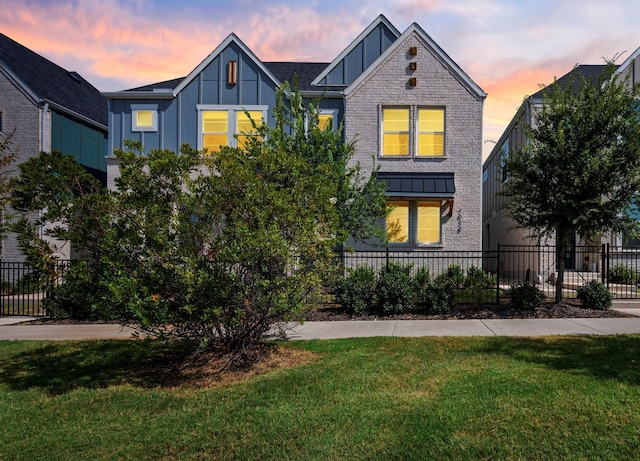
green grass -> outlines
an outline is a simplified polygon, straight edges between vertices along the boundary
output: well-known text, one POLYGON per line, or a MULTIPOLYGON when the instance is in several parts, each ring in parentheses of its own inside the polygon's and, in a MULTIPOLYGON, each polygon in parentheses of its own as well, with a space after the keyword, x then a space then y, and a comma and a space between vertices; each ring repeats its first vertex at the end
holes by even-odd
POLYGON ((0 342, 0 459, 38 460, 99 459, 262 459, 328 460, 337 459, 637 459, 640 455, 640 335, 521 339, 511 338, 382 338, 284 343, 284 347, 313 351, 319 356, 314 362, 291 369, 278 370, 234 384, 208 389, 159 386, 156 377, 139 374, 140 364, 156 359, 163 351, 160 344, 137 341, 27 342, 0 342))

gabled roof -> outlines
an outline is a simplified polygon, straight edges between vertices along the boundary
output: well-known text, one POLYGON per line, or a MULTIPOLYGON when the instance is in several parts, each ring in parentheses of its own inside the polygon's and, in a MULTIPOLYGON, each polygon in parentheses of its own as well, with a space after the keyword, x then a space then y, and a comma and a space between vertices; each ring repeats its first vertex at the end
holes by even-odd
POLYGON ((452 73, 463 84, 473 93, 480 98, 485 98, 487 95, 438 45, 416 22, 408 27, 406 31, 373 62, 366 71, 361 74, 345 91, 345 96, 349 93, 367 78, 370 72, 374 69, 381 63, 403 43, 412 34, 416 34, 418 37, 452 73))
MULTIPOLYGON (((639 47, 619 66, 616 72, 616 74, 620 74, 626 70, 630 65, 633 65, 633 63, 640 55, 640 47, 639 47)), ((637 78, 636 76, 636 80, 637 82, 637 78)))
MULTIPOLYGON (((574 83, 576 86, 580 79, 584 78, 591 81, 597 81, 602 74, 606 67, 606 65, 602 64, 600 65, 578 65, 569 72, 561 77, 551 84, 543 88, 532 95, 529 98, 535 102, 543 100, 546 91, 549 95, 553 94, 555 88, 566 88, 574 78, 574 83)), ((577 91, 577 86, 573 89, 577 91)))
POLYGON ((277 87, 281 83, 273 74, 251 50, 232 32, 228 37, 183 80, 174 90, 174 94, 178 94, 194 79, 223 51, 232 43, 234 43, 260 68, 273 82, 277 87))
POLYGON ((311 83, 311 85, 320 85, 320 83, 331 71, 335 69, 346 56, 352 51, 376 28, 381 24, 385 25, 396 37, 400 37, 400 32, 398 30, 384 15, 380 14, 359 36, 333 60, 311 83))
POLYGON ((58 110, 93 123, 106 130, 108 110, 107 101, 99 91, 77 73, 68 71, 0 33, 0 71, 15 83, 35 104, 50 103, 58 110))

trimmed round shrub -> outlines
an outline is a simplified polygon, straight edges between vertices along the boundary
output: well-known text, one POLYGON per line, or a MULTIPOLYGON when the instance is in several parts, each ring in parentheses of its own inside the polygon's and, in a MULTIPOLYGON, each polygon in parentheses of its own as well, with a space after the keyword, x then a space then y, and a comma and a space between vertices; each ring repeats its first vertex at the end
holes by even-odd
POLYGON ((596 280, 592 280, 577 289, 577 297, 584 308, 600 310, 606 310, 610 308, 612 304, 613 298, 612 294, 609 291, 604 284, 596 280))
POLYGON ((379 307, 384 314, 390 314, 406 312, 414 306, 413 300, 415 295, 414 284, 414 280, 411 274, 411 265, 404 265, 392 262, 389 262, 380 272, 376 287, 377 298, 379 307))
POLYGON ((360 266, 355 269, 348 269, 348 275, 338 280, 335 289, 335 294, 338 302, 349 312, 356 315, 367 315, 373 311, 373 304, 375 297, 376 274, 373 268, 366 266, 360 266))
POLYGON ((543 303, 545 298, 544 294, 540 289, 533 285, 527 283, 516 285, 511 287, 511 302, 513 306, 519 309, 528 310, 534 309, 543 303))
POLYGON ((421 300, 425 305, 428 312, 434 314, 445 314, 451 312, 456 303, 454 286, 453 283, 445 278, 437 278, 424 289, 421 294, 421 300))

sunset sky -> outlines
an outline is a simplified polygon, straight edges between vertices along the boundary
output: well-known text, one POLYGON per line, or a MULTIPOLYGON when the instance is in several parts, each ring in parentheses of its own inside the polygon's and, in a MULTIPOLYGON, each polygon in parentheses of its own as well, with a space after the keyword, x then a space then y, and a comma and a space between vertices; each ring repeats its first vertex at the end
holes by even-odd
POLYGON ((382 12, 402 33, 413 22, 418 23, 488 95, 484 108, 484 157, 488 154, 526 95, 536 92, 542 83, 547 84, 566 73, 576 64, 600 64, 617 56, 619 64, 640 46, 640 6, 629 0, 385 0, 381 1, 359 0, 180 0, 3 0, 0 12, 0 32, 67 69, 77 71, 101 91, 115 91, 187 75, 232 31, 263 61, 311 61, 330 62, 370 23, 382 12))

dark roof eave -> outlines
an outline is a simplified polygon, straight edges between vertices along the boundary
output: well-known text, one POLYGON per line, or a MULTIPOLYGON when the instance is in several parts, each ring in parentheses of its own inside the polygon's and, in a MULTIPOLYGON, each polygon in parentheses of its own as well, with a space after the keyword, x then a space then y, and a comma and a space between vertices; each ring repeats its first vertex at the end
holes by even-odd
POLYGON ((102 94, 105 98, 110 99, 174 99, 177 95, 171 90, 167 91, 132 91, 110 92, 103 92, 102 94))
POLYGON ((86 124, 97 128, 100 130, 107 132, 108 130, 108 126, 98 122, 93 119, 68 108, 48 99, 43 99, 40 101, 40 105, 43 106, 47 104, 52 108, 67 115, 80 121, 86 124))

